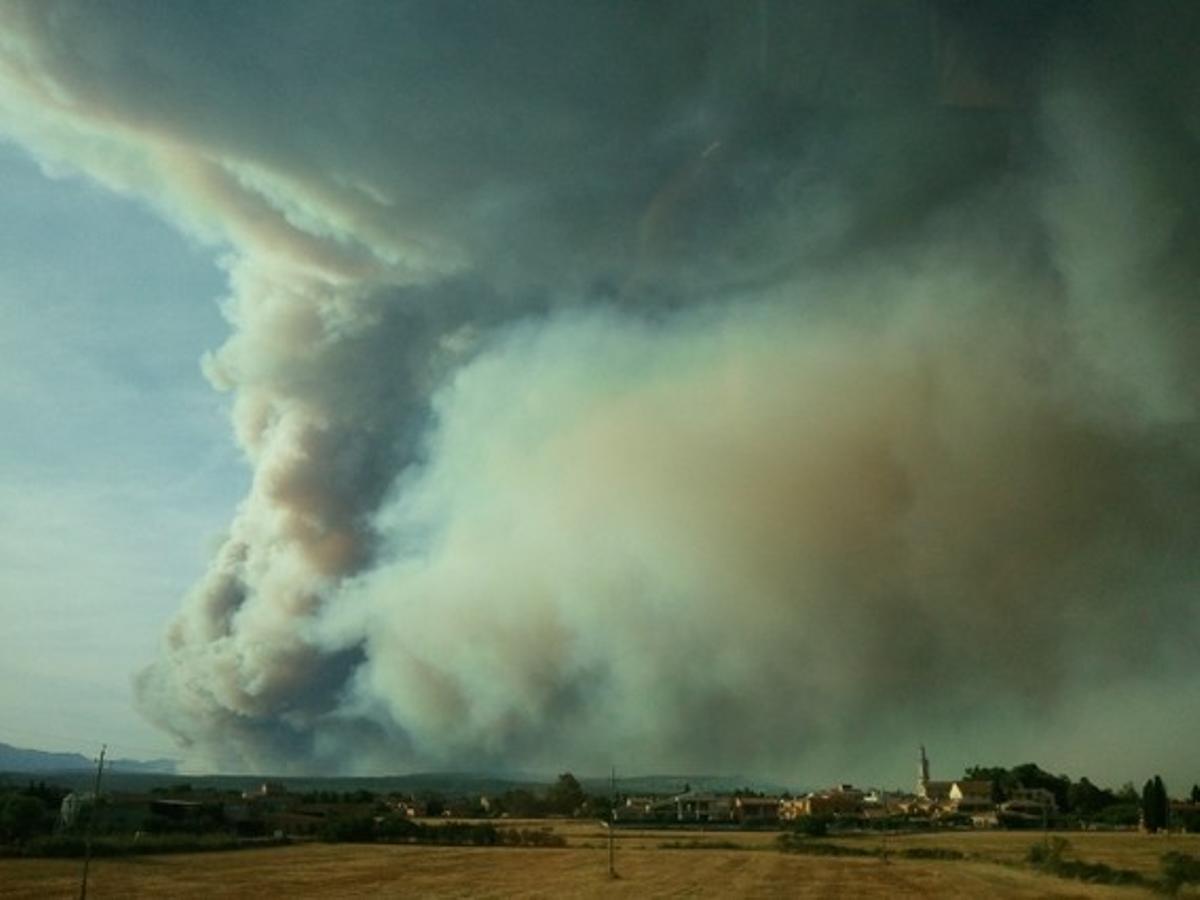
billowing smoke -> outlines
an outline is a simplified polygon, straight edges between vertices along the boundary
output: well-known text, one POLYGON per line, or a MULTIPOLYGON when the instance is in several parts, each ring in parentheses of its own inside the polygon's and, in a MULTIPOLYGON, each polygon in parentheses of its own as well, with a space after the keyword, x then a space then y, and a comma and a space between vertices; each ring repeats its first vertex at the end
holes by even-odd
POLYGON ((1058 721, 1063 744, 1099 766, 1087 740, 1128 715, 1104 700, 1193 691, 1200 550, 1200 64, 1200 10, 1193 3, 829 2, 736 4, 443 3, 140 4, 12 1, 3 8, 1 109, 6 130, 46 159, 148 200, 191 233, 228 249, 230 340, 204 362, 213 385, 233 392, 234 428, 255 476, 222 546, 167 634, 161 659, 136 677, 140 707, 201 761, 248 769, 599 766, 616 757, 635 766, 810 773, 882 758, 918 734, 1017 752, 1058 721))

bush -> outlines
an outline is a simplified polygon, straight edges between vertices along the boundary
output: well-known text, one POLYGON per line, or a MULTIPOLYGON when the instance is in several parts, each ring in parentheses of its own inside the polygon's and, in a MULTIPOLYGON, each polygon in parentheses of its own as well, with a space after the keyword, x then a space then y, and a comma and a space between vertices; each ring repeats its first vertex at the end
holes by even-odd
POLYGON ((434 825, 424 825, 400 816, 380 817, 358 816, 334 820, 326 823, 318 834, 321 840, 334 843, 362 843, 387 842, 483 846, 493 846, 500 842, 500 836, 494 826, 487 824, 476 824, 456 822, 434 825))
POLYGON ((337 819, 325 823, 319 833, 320 839, 327 842, 371 843, 375 841, 377 837, 376 823, 373 817, 367 816, 337 819))
MULTIPOLYGON (((41 836, 28 842, 24 849, 26 854, 32 856, 61 858, 62 857, 83 857, 85 850, 85 843, 82 837, 74 835, 41 836)), ((93 853, 97 850, 93 846, 93 853)), ((95 855, 104 855, 102 852, 95 855)))
POLYGON ((697 839, 686 841, 673 841, 658 843, 658 849, 685 850, 712 850, 716 849, 733 850, 744 850, 748 847, 730 841, 720 840, 709 841, 697 839))
POLYGON ((934 847, 910 847, 900 851, 898 855, 904 858, 913 859, 942 860, 960 860, 965 858, 965 854, 957 850, 934 847))
POLYGON ((1029 848, 1027 855, 1028 862, 1043 872, 1065 878, 1070 878, 1092 883, 1124 885, 1141 885, 1146 881, 1141 874, 1132 870, 1115 869, 1105 864, 1066 859, 1065 855, 1070 846, 1067 840, 1057 835, 1046 841, 1037 843, 1029 848))
POLYGON ((508 829, 500 833, 500 840, 505 844, 513 846, 552 847, 565 847, 567 843, 564 836, 556 833, 549 826, 538 829, 527 828, 521 829, 508 829))
POLYGON ((1121 803, 1105 807, 1092 817, 1091 822, 1098 824, 1122 827, 1130 827, 1138 825, 1140 818, 1140 806, 1136 803, 1121 803))
POLYGON ((797 817, 792 823, 791 831, 797 834, 812 837, 822 837, 827 835, 831 819, 827 816, 809 816, 797 817))
POLYGON ((1032 844, 1027 852, 1027 861, 1036 867, 1054 867, 1061 863, 1066 852, 1070 847, 1070 842, 1059 836, 1055 836, 1045 841, 1032 844))
POLYGON ((36 834, 48 830, 49 817, 41 800, 34 796, 22 793, 10 795, 0 800, 0 837, 20 845, 36 834))
MULTIPOLYGON (((253 846, 264 846, 264 841, 248 843, 226 835, 156 835, 158 836, 103 837, 92 840, 92 855, 97 857, 229 850, 253 846)), ((62 834, 35 838, 26 845, 25 854, 29 856, 60 858, 83 857, 86 848, 85 840, 77 835, 62 834)), ((281 840, 268 843, 286 843, 281 840)))
POLYGON ((779 835, 776 840, 776 847, 783 852, 796 853, 819 856, 839 856, 868 857, 878 855, 878 851, 869 848, 846 846, 816 841, 803 835, 792 832, 786 832, 779 835))
POLYGON ((1200 860, 1188 854, 1177 852, 1168 852, 1161 857, 1161 865, 1163 876, 1164 886, 1168 892, 1175 894, 1184 884, 1191 884, 1200 883, 1200 860))
POLYGON ((421 825, 405 817, 399 816, 389 816, 378 822, 374 832, 377 839, 386 841, 405 842, 416 839, 424 829, 421 825))

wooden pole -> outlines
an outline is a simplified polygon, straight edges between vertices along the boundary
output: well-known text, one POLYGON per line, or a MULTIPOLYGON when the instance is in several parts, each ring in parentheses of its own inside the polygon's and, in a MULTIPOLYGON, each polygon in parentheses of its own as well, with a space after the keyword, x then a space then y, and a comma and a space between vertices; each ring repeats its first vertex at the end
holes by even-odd
POLYGON ((88 817, 85 834, 85 852, 81 878, 80 892, 79 896, 80 900, 86 900, 87 885, 92 846, 91 842, 93 825, 99 809, 101 779, 106 751, 106 745, 103 744, 98 761, 94 786, 92 807, 88 817))
POLYGON ((615 870, 615 859, 614 834, 616 819, 615 765, 613 766, 611 771, 610 806, 610 818, 608 832, 608 855, 609 877, 613 879, 617 878, 615 870))

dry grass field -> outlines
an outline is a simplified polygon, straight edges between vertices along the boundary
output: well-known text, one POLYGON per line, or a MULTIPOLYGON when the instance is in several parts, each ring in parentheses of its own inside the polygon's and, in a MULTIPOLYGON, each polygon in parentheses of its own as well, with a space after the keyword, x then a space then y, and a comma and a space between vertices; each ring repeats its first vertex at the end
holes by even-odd
MULTIPOLYGON (((1057 878, 1005 863, 1018 861, 1038 835, 1004 832, 898 836, 887 839, 890 848, 926 846, 961 850, 970 857, 962 861, 838 858, 786 855, 771 849, 773 834, 643 831, 622 834, 617 853, 618 880, 608 879, 603 829, 587 822, 557 825, 571 845, 566 849, 474 848, 310 844, 234 852, 97 860, 93 864, 89 895, 98 898, 159 897, 386 897, 402 895, 498 898, 573 897, 1012 897, 1021 898, 1149 896, 1145 890, 1090 885, 1057 878), (663 843, 717 844, 700 849, 665 849, 663 843), (724 842, 736 843, 740 849, 721 847, 724 842)), ((1160 854, 1171 848, 1200 855, 1200 837, 1160 838, 1134 834, 1070 834, 1073 855, 1153 873, 1160 854)), ((79 864, 76 860, 8 860, 0 860, 0 896, 18 899, 77 896, 79 864)), ((841 838, 871 847, 877 838, 841 838)))
MULTIPOLYGON (((1069 842, 1067 856, 1151 875, 1159 872, 1161 854, 1173 851, 1186 853, 1200 857, 1200 835, 1150 835, 1126 832, 1064 832, 1059 835, 1069 842)), ((976 832, 951 832, 939 834, 913 834, 893 836, 887 839, 888 848, 899 850, 909 847, 933 847, 957 850, 971 858, 1006 863, 1016 863, 1023 860, 1030 845, 1042 839, 1041 832, 980 831, 976 832)), ((880 847, 880 838, 835 838, 831 842, 870 847, 880 847)))

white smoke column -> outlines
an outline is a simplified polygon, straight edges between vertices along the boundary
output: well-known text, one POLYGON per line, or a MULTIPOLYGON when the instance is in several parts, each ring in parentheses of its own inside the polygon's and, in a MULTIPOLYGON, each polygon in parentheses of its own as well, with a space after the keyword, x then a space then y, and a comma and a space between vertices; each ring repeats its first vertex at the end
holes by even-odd
POLYGON ((647 765, 786 769, 883 738, 1028 721, 1134 677, 1180 684, 1174 656, 1195 633, 1196 488, 1196 214, 1196 140, 1195 13, 1103 3, 1076 33, 1069 17, 908 1, 883 12, 860 3, 771 4, 780 52, 764 64, 753 22, 718 5, 640 10, 608 5, 252 3, 220 7, 11 1, 2 12, 3 127, 46 159, 147 199, 194 234, 228 248, 230 341, 204 363, 214 385, 234 392, 234 426, 255 478, 221 548, 168 634, 162 659, 137 677, 141 706, 202 760, 224 767, 390 769, 414 765, 599 765, 618 743, 647 765), (943 12, 983 69, 1022 70, 1020 110, 947 111, 928 104, 929 15, 943 12))

